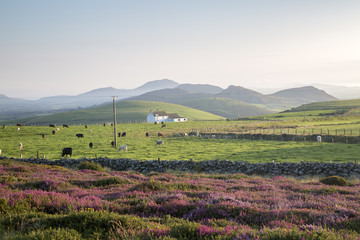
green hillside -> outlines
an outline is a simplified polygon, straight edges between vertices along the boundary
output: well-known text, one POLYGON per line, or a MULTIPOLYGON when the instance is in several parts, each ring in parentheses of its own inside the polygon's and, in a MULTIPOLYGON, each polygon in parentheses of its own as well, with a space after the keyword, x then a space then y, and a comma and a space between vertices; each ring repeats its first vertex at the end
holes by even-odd
MULTIPOLYGON (((146 117, 150 110, 157 110, 165 111, 169 113, 177 113, 179 116, 186 117, 190 120, 223 120, 224 118, 207 112, 180 105, 160 102, 144 101, 124 101, 116 103, 117 111, 117 122, 142 122, 146 121, 146 117)), ((19 120, 15 121, 24 124, 29 124, 46 125, 50 123, 59 124, 67 123, 68 124, 96 124, 113 121, 113 105, 110 104, 79 110, 54 114, 19 120)), ((6 121, 6 123, 10 124, 15 122, 6 121)))
POLYGON ((304 107, 307 110, 348 110, 358 108, 360 107, 360 99, 354 99, 350 100, 340 100, 334 101, 318 102, 307 104, 291 109, 290 111, 296 112, 297 111, 304 111, 304 107))
POLYGON ((233 119, 241 117, 245 117, 261 115, 273 113, 273 112, 257 106, 253 104, 246 103, 233 99, 224 98, 220 97, 214 97, 210 98, 205 98, 194 101, 195 100, 183 102, 183 105, 198 109, 218 115, 226 117, 226 118, 233 119))

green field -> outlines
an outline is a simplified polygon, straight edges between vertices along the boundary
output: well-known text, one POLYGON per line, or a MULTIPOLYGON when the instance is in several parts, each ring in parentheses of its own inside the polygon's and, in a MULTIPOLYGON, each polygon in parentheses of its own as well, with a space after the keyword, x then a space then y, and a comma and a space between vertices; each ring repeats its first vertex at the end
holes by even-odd
POLYGON ((91 125, 86 129, 83 125, 67 128, 59 127, 60 131, 52 135, 53 128, 47 127, 23 126, 18 133, 15 126, 9 126, 5 129, 0 129, 0 147, 4 156, 11 157, 19 157, 21 152, 23 158, 36 157, 38 153, 40 158, 44 155, 49 159, 55 160, 61 158, 61 150, 66 147, 73 147, 73 158, 79 159, 84 157, 91 158, 99 157, 118 158, 127 158, 143 160, 155 159, 168 160, 187 160, 191 158, 197 161, 205 160, 224 159, 236 161, 261 162, 269 162, 274 160, 278 162, 298 162, 303 161, 330 162, 341 162, 358 161, 358 154, 360 150, 360 144, 327 143, 301 142, 255 141, 234 139, 209 139, 192 136, 187 138, 180 136, 185 132, 189 132, 202 128, 209 131, 218 131, 226 129, 240 129, 244 127, 253 127, 254 121, 243 122, 239 121, 191 121, 183 123, 167 123, 167 127, 162 129, 160 125, 145 123, 117 124, 117 132, 126 132, 128 136, 118 138, 118 146, 125 144, 129 147, 127 152, 119 152, 110 144, 114 139, 114 129, 109 125, 91 125), (154 143, 160 139, 164 140, 164 146, 158 146, 154 143), (165 137, 161 138, 157 136, 158 131, 164 133, 165 137), (83 133, 85 138, 76 138, 77 133, 83 133), (23 145, 23 150, 19 150, 18 145, 21 141, 23 145), (95 145, 91 150, 88 145, 91 141, 95 145), (145 132, 150 132, 150 137, 145 137, 145 132), (47 134, 44 140, 41 134, 47 134))
POLYGON ((343 136, 360 136, 360 114, 359 110, 360 100, 349 100, 347 101, 324 102, 320 111, 320 103, 309 104, 305 106, 305 110, 297 109, 276 114, 267 115, 240 120, 225 121, 220 117, 201 111, 173 104, 155 102, 135 101, 122 102, 118 104, 118 122, 128 122, 137 118, 143 120, 150 109, 160 109, 170 113, 174 112, 189 118, 189 122, 173 123, 167 123, 167 128, 161 128, 161 124, 141 123, 118 123, 116 132, 126 132, 128 136, 118 138, 118 146, 126 144, 128 148, 128 152, 119 152, 110 144, 114 139, 114 129, 108 123, 105 127, 101 124, 94 124, 85 129, 84 124, 95 122, 112 122, 112 105, 106 105, 95 108, 40 117, 30 122, 40 124, 47 126, 25 126, 18 132, 16 126, 9 126, 5 129, 0 129, 0 147, 3 156, 12 157, 19 157, 21 153, 23 158, 46 156, 49 160, 61 159, 61 150, 66 147, 73 147, 73 158, 92 158, 96 157, 125 158, 144 160, 154 159, 169 160, 185 160, 192 159, 196 161, 222 159, 237 161, 260 162, 276 161, 281 162, 298 162, 302 161, 337 162, 359 161, 358 156, 360 149, 360 144, 297 142, 253 141, 234 139, 212 139, 200 138, 193 136, 188 138, 182 137, 184 133, 199 132, 204 134, 221 133, 243 133, 282 134, 311 135, 315 134, 343 136), (157 136, 159 132, 165 133, 164 146, 156 146, 155 141, 161 139, 157 136), (61 123, 59 132, 52 134, 53 128, 47 127, 51 123, 61 123), (19 141, 23 143, 24 148, 20 151, 18 146, 19 141), (63 128, 62 123, 69 123, 71 128, 63 128), (85 138, 76 138, 77 133, 83 133, 85 138), (193 121, 200 119, 210 119, 213 121, 193 121), (89 148, 90 141, 94 144, 94 148, 89 148), (146 132, 150 133, 150 137, 145 137, 146 132), (46 135, 45 139, 42 138, 42 133, 46 135))

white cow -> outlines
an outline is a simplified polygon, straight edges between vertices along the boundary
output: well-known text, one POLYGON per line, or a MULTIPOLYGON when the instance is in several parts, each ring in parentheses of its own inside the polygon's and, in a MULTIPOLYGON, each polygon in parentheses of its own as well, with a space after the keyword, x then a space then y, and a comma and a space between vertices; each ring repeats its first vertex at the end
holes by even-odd
POLYGON ((127 152, 127 145, 121 145, 118 150, 119 151, 123 151, 127 152))
POLYGON ((0 151, 0 157, 2 153, 2 152, 1 148, 0 151))
POLYGON ((321 143, 322 141, 322 139, 320 135, 318 135, 317 138, 317 142, 321 143))
POLYGON ((156 145, 162 145, 163 147, 164 143, 163 140, 158 140, 157 142, 156 140, 156 145))
POLYGON ((19 150, 22 150, 23 149, 23 145, 20 141, 18 145, 19 146, 19 150))
POLYGON ((19 126, 17 129, 18 133, 20 130, 19 126))

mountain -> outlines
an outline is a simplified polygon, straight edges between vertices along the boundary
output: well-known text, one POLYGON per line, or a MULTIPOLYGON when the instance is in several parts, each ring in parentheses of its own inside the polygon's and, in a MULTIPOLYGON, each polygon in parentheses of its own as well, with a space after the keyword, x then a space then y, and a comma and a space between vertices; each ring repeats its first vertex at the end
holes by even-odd
POLYGON ((316 83, 311 85, 321 89, 322 89, 333 96, 334 96, 339 99, 354 99, 359 98, 360 94, 360 87, 348 87, 344 86, 334 85, 320 84, 316 83))
POLYGON ((165 79, 159 80, 150 81, 139 87, 134 89, 118 89, 111 87, 101 88, 97 89, 75 96, 60 96, 48 97, 37 100, 39 104, 51 105, 53 109, 70 108, 87 107, 101 104, 112 101, 112 96, 116 96, 118 100, 128 98, 132 96, 140 95, 145 93, 149 91, 154 91, 159 89, 168 88, 173 88, 180 85, 172 80, 165 79))
POLYGON ((163 79, 161 80, 150 81, 139 87, 134 89, 134 91, 143 92, 147 92, 161 89, 168 88, 174 88, 180 85, 176 82, 172 80, 167 79, 163 79))
POLYGON ((274 112, 261 107, 256 106, 256 105, 243 102, 233 99, 217 97, 213 97, 211 98, 204 98, 196 100, 183 102, 183 105, 208 112, 217 115, 230 119, 233 119, 253 116, 264 115, 274 113, 274 112))
POLYGON ((280 98, 262 94, 258 92, 242 87, 238 86, 237 86, 232 85, 218 94, 216 95, 219 97, 224 97, 238 100, 249 103, 258 104, 262 104, 275 103, 273 102, 279 103, 283 102, 283 99, 280 99, 280 98))
POLYGON ((213 94, 217 94, 224 90, 223 89, 217 86, 206 84, 180 84, 180 85, 176 87, 178 88, 189 91, 190 92, 208 93, 213 94))
MULTIPOLYGON (((136 122, 145 122, 147 115, 151 109, 160 109, 169 113, 176 113, 183 117, 187 117, 190 120, 224 120, 224 118, 213 114, 181 105, 160 102, 144 101, 120 101, 116 103, 117 121, 121 123, 136 122)), ((112 103, 85 109, 77 110, 42 116, 34 117, 26 119, 9 121, 5 122, 7 124, 14 124, 18 121, 27 125, 33 124, 42 125, 47 125, 50 123, 58 125, 67 124, 101 124, 105 122, 113 122, 113 105, 112 103)))
POLYGON ((269 96, 285 98, 289 101, 293 102, 294 103, 298 103, 300 102, 304 104, 305 103, 319 102, 326 101, 331 101, 338 100, 338 99, 330 95, 323 90, 321 90, 312 86, 304 86, 306 87, 293 88, 280 91, 277 92, 273 94, 270 94, 269 96))
POLYGON ((207 84, 179 84, 171 80, 165 79, 148 82, 141 86, 134 89, 117 89, 112 87, 100 88, 74 96, 57 96, 42 98, 38 100, 28 100, 9 98, 4 95, 0 95, 0 120, 12 119, 33 116, 37 114, 50 114, 55 112, 92 107, 112 102, 112 96, 116 96, 118 100, 131 100, 154 101, 178 104, 217 114, 227 118, 234 118, 261 115, 276 111, 281 111, 295 107, 307 103, 313 102, 335 100, 335 98, 323 91, 311 86, 305 87, 282 90, 275 93, 266 95, 244 87, 232 85, 225 89, 215 86, 207 84))

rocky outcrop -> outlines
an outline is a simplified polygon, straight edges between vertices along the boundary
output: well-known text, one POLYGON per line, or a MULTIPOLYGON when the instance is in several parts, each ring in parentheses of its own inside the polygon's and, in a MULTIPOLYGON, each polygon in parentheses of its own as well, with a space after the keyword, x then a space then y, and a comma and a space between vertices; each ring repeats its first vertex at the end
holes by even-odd
MULTIPOLYGON (((286 162, 278 163, 274 162, 266 163, 251 163, 240 161, 218 160, 201 161, 187 160, 177 160, 169 161, 165 160, 161 161, 157 160, 150 160, 146 161, 121 158, 122 159, 114 159, 104 158, 90 159, 86 158, 80 159, 65 159, 53 160, 31 158, 27 159, 15 159, 13 160, 37 164, 41 164, 62 166, 68 168, 75 168, 83 161, 93 161, 111 169, 117 171, 134 171, 143 173, 156 172, 178 171, 212 173, 243 173, 249 175, 278 176, 292 176, 296 177, 311 176, 323 177, 336 175, 343 177, 360 177, 360 164, 352 162, 346 163, 330 163, 308 162, 294 163, 286 162)), ((0 159, 6 159, 6 157, 1 157, 0 159)))

